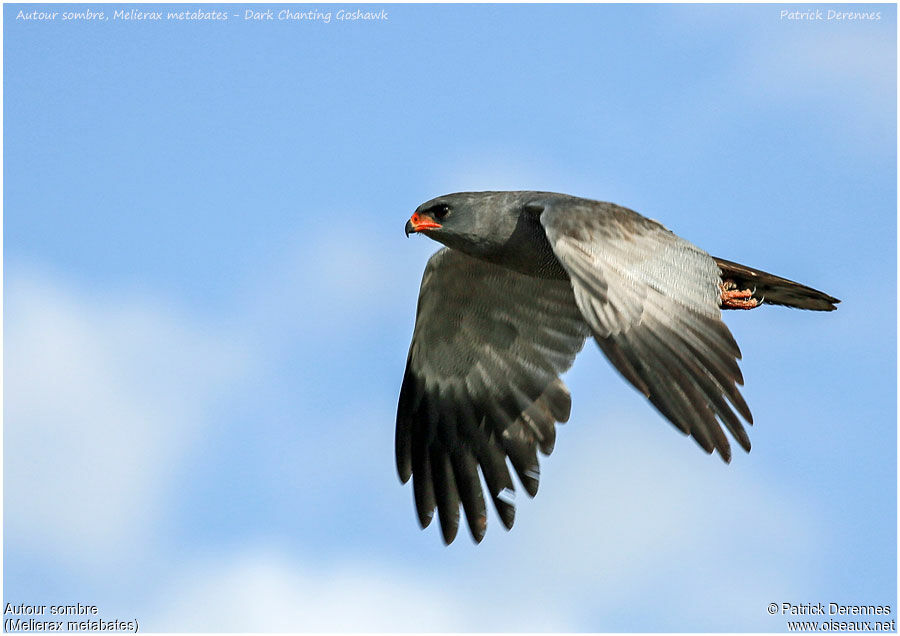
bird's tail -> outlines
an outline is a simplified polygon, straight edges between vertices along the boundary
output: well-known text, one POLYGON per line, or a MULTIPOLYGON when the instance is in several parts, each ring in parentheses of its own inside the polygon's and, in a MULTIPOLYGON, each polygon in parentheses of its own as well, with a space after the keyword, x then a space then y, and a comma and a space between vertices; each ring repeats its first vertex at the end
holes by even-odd
POLYGON ((833 311, 840 300, 807 286, 755 269, 719 258, 713 257, 720 269, 723 281, 730 280, 734 282, 738 289, 754 290, 752 297, 764 304, 782 305, 801 309, 821 311, 833 311))

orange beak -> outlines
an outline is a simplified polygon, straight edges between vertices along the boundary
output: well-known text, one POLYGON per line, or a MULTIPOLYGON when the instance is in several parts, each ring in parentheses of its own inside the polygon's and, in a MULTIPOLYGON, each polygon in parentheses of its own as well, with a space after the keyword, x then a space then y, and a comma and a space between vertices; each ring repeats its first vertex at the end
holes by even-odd
POLYGON ((434 219, 424 214, 414 213, 408 222, 406 223, 405 230, 406 235, 409 236, 410 234, 430 229, 438 229, 442 227, 439 223, 435 222, 434 219))

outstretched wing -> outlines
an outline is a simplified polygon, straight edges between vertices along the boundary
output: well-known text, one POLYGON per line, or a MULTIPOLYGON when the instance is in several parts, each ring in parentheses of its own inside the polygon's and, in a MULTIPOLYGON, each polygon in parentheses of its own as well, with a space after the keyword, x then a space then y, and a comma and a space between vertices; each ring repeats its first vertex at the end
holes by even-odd
POLYGON ((721 278, 715 259, 657 223, 623 207, 608 203, 551 201, 544 205, 540 218, 556 256, 571 277, 576 303, 590 326, 598 344, 612 363, 662 414, 684 433, 689 433, 708 454, 716 448, 727 463, 731 458, 730 444, 717 420, 717 416, 746 451, 750 449, 749 439, 733 408, 752 424, 752 416, 736 385, 744 382, 736 360, 742 356, 734 338, 721 319, 719 304, 721 278))
POLYGON ((505 527, 512 527, 515 509, 508 497, 515 490, 505 461, 508 456, 525 489, 532 497, 537 493, 539 473, 536 448, 549 455, 555 442, 555 422, 569 419, 570 394, 557 376, 569 368, 590 332, 577 308, 569 281, 536 279, 444 247, 430 258, 421 285, 415 327, 399 399, 396 432, 396 455, 399 477, 404 484, 412 475, 416 508, 422 528, 428 526, 437 507, 444 540, 449 544, 457 534, 461 502, 474 540, 480 541, 486 529, 486 510, 478 471, 479 467, 505 527))

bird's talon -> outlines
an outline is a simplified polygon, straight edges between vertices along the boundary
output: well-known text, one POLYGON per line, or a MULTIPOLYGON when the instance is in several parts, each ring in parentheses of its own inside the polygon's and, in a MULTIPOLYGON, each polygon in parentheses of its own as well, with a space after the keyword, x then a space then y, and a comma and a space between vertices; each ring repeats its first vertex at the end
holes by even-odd
POLYGON ((741 290, 735 288, 737 287, 733 281, 723 281, 721 286, 722 290, 720 298, 722 309, 752 309, 757 307, 763 303, 752 297, 756 289, 751 290, 747 289, 741 290))

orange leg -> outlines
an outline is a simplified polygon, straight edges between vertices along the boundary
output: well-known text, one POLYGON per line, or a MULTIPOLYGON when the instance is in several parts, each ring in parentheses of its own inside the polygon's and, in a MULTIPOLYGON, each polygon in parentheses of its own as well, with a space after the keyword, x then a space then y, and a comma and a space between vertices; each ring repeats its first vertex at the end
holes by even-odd
POLYGON ((752 297, 755 290, 738 290, 734 282, 730 280, 726 280, 720 285, 721 295, 721 305, 722 309, 752 309, 757 307, 763 303, 752 297))

